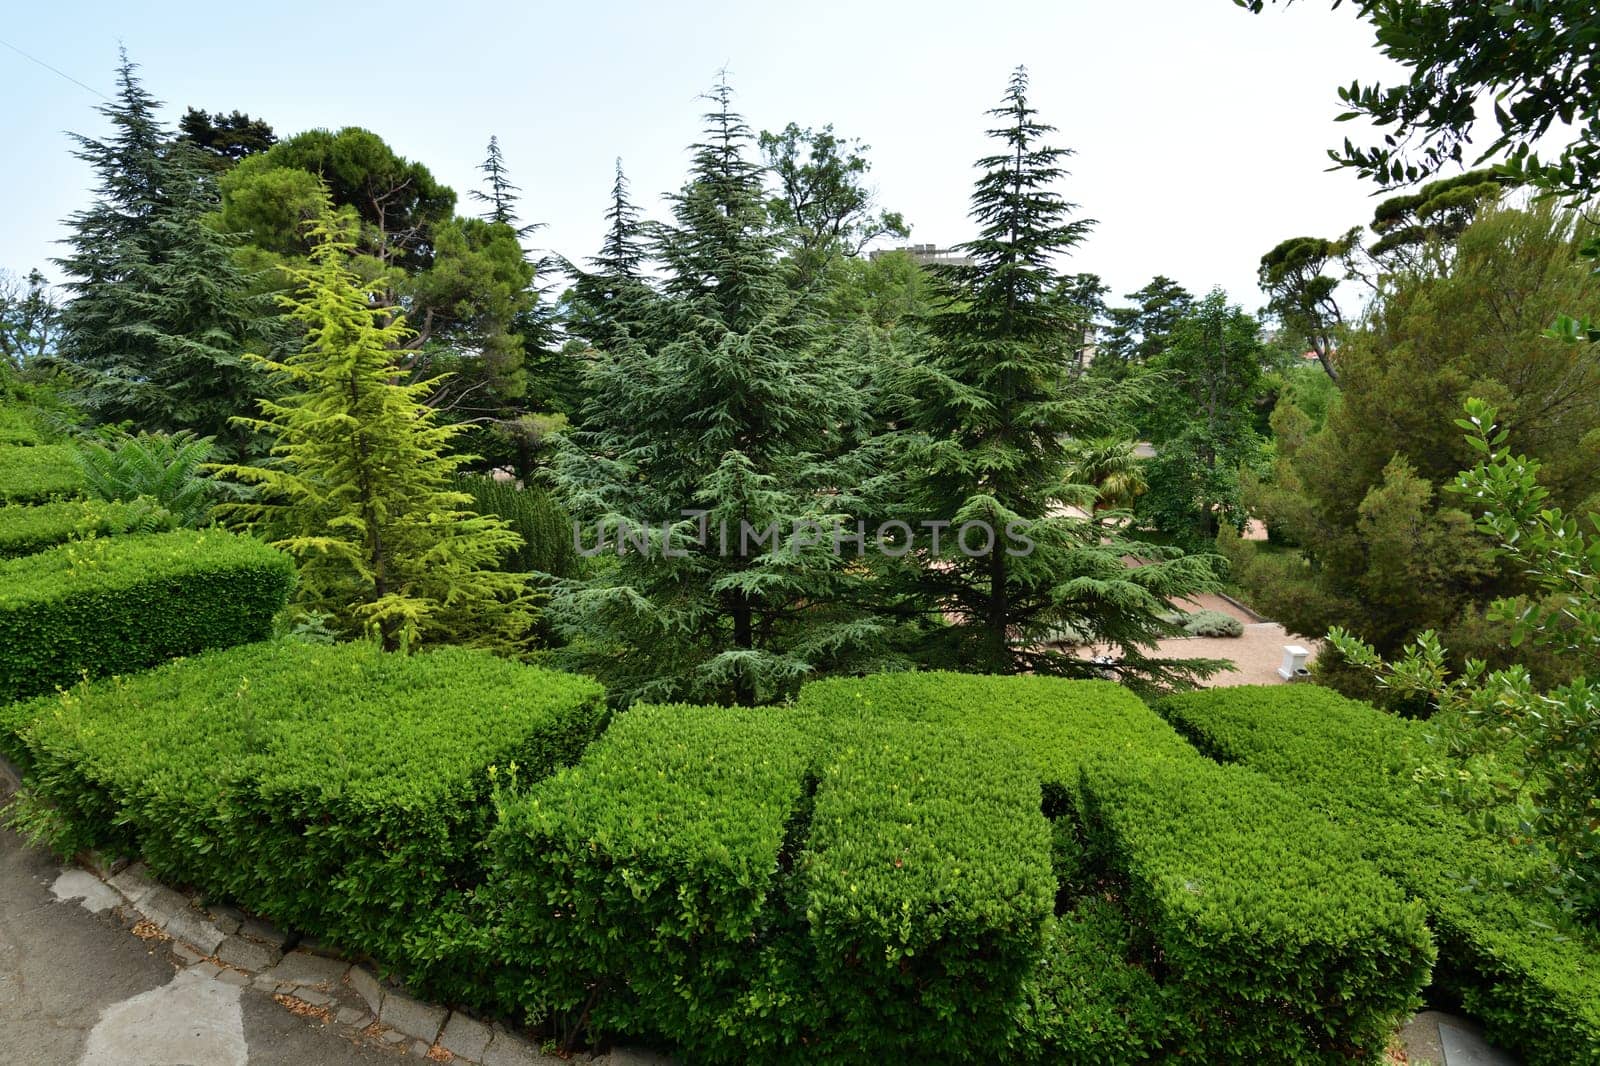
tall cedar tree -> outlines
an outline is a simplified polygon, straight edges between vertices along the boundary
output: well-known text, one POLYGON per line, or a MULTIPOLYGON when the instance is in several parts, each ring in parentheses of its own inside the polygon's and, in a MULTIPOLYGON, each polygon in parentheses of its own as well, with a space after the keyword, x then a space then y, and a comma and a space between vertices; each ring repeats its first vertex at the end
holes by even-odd
POLYGON ((600 252, 589 260, 592 269, 587 271, 568 265, 574 281, 569 297, 568 329, 600 350, 617 354, 631 343, 644 341, 641 334, 654 293, 644 276, 644 266, 649 257, 645 228, 639 208, 629 199, 628 185, 620 157, 617 161, 610 203, 605 215, 607 230, 600 252))
POLYGON ((594 547, 596 527, 607 529, 610 560, 586 580, 559 585, 550 607, 577 663, 599 674, 618 701, 681 700, 751 703, 782 698, 803 680, 828 670, 872 667, 886 627, 845 603, 861 598, 861 574, 833 550, 832 540, 790 535, 797 521, 831 529, 834 516, 851 516, 863 477, 853 458, 822 458, 860 414, 839 356, 817 344, 816 315, 784 282, 779 236, 768 225, 760 168, 747 159, 751 138, 723 83, 714 90, 704 143, 694 146, 690 180, 672 202, 677 225, 662 232, 656 252, 666 268, 665 297, 653 303, 646 337, 671 339, 602 355, 591 373, 592 398, 583 426, 557 458, 557 481, 594 547), (631 544, 617 556, 622 523, 650 543, 648 553, 631 544), (745 538, 741 522, 763 536, 745 538))
MULTIPOLYGON (((1088 437, 1111 420, 1111 390, 1074 386, 1063 372, 1061 339, 1077 329, 1077 310, 1052 295, 1061 281, 1052 260, 1082 241, 1093 222, 1067 219, 1073 208, 1050 188, 1065 174, 1058 163, 1070 153, 1040 143, 1053 128, 1038 122, 1027 100, 1027 72, 1016 70, 1003 106, 989 112, 1005 124, 989 132, 1006 150, 980 160, 971 214, 981 226, 978 238, 962 246, 972 264, 940 266, 938 276, 946 308, 931 320, 932 351, 917 367, 910 422, 923 438, 912 502, 918 520, 951 523, 938 549, 917 553, 919 594, 928 608, 949 620, 926 647, 934 664, 992 673, 1025 672, 1093 676, 1100 668, 1050 643, 1071 636, 1115 649, 1119 675, 1133 684, 1178 684, 1213 664, 1158 659, 1145 654, 1154 641, 1173 632, 1162 618, 1174 598, 1196 591, 1214 578, 1210 560, 1123 541, 1115 511, 1091 517, 1094 489, 1071 482, 1070 438, 1088 437), (992 550, 970 556, 961 550, 957 531, 967 522, 984 523, 996 534, 992 550), (1018 522, 1035 544, 1030 553, 1008 552, 1005 530, 1018 522), (1125 566, 1125 554, 1149 559, 1144 565, 1125 566)), ((985 543, 981 528, 966 540, 973 551, 985 543)))
POLYGON ((447 453, 458 426, 439 424, 434 411, 420 402, 438 382, 402 383, 399 349, 409 334, 404 323, 376 304, 374 287, 348 268, 354 246, 326 213, 308 229, 313 242, 308 265, 292 271, 298 294, 282 298, 290 316, 305 330, 305 348, 282 362, 254 360, 288 381, 293 391, 278 400, 261 400, 262 418, 240 418, 241 423, 275 438, 272 466, 223 465, 221 474, 261 486, 258 501, 222 507, 223 516, 257 526, 301 564, 296 596, 301 610, 331 616, 335 630, 346 637, 373 635, 390 650, 434 643, 460 643, 517 651, 525 646, 533 619, 527 575, 499 572, 499 559, 521 547, 521 538, 501 520, 467 511, 472 498, 455 487, 461 457, 447 453))
POLYGON ((185 429, 215 438, 218 455, 239 459, 253 451, 251 434, 230 422, 242 397, 260 395, 266 386, 262 375, 242 358, 267 320, 247 293, 248 280, 235 264, 231 243, 204 222, 217 205, 213 179, 192 146, 175 142, 154 115, 160 104, 144 90, 125 52, 118 70, 118 96, 98 109, 113 125, 113 135, 103 140, 75 134, 77 157, 92 165, 99 178, 95 204, 70 218, 69 255, 55 261, 70 277, 64 285, 73 296, 61 315, 60 355, 81 372, 84 406, 102 423, 132 422, 139 430, 171 432, 185 429))

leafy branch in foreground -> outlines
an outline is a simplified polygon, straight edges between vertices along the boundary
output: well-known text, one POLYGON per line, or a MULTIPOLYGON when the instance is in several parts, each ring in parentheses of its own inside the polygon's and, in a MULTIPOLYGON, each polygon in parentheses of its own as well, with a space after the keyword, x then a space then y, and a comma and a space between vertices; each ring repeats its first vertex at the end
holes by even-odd
POLYGON ((1452 790, 1492 824, 1523 841, 1551 848, 1557 867, 1557 893, 1585 921, 1600 919, 1600 686, 1591 681, 1600 662, 1600 515, 1575 516, 1547 506, 1548 492, 1538 483, 1539 461, 1510 453, 1508 430, 1496 424, 1497 410, 1482 400, 1467 400, 1467 417, 1456 422, 1467 432, 1467 443, 1483 457, 1474 468, 1461 472, 1451 489, 1472 503, 1478 529, 1496 540, 1499 553, 1514 563, 1540 595, 1529 602, 1501 598, 1490 607, 1490 619, 1509 625, 1513 646, 1532 644, 1571 658, 1577 668, 1574 682, 1540 693, 1523 666, 1489 672, 1482 661, 1470 661, 1459 675, 1452 677, 1445 650, 1433 632, 1424 632, 1399 660, 1387 664, 1367 645, 1339 628, 1329 632, 1329 640, 1350 663, 1371 670, 1380 685, 1404 697, 1423 699, 1438 709, 1447 740, 1457 747, 1504 748, 1511 757, 1500 762, 1497 773, 1475 775, 1452 790))

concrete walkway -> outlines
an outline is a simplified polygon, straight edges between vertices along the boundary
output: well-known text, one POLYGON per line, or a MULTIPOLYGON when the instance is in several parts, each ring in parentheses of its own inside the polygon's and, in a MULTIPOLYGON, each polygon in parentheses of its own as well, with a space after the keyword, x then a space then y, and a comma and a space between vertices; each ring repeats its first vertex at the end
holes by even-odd
POLYGON ((408 1050, 363 1044, 339 1026, 296 1015, 263 990, 222 979, 228 972, 184 967, 163 939, 141 939, 111 909, 121 898, 86 871, 64 870, 44 851, 26 846, 15 834, 0 829, 0 1059, 13 1066, 345 1066, 407 1061, 408 1050))

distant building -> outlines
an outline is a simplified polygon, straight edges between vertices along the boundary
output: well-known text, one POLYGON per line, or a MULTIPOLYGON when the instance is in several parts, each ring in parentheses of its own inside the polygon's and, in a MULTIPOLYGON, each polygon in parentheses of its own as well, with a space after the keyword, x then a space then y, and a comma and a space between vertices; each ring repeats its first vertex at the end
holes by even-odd
POLYGON ((890 252, 898 252, 907 254, 918 264, 924 266, 939 264, 958 266, 969 266, 974 264, 971 258, 952 249, 942 249, 934 244, 915 244, 897 248, 873 250, 869 254, 869 258, 874 259, 890 252))

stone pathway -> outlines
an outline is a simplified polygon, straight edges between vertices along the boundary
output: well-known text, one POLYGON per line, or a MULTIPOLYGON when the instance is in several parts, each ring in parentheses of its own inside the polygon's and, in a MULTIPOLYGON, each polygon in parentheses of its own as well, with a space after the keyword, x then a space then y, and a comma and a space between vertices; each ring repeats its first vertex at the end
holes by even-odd
MULTIPOLYGON (((416 1000, 359 966, 311 951, 294 949, 272 926, 225 907, 201 910, 193 900, 151 880, 137 864, 103 878, 88 870, 61 866, 44 850, 28 846, 12 832, 0 829, 0 1050, 0 1061, 21 1066, 341 1066, 412 1061, 474 1063, 483 1066, 563 1066, 509 1029, 416 1000)), ((590 1066, 665 1066, 667 1060, 642 1052, 620 1050, 582 1061, 590 1066)))
POLYGON ((1469 1020, 1440 1011, 1426 1010, 1416 1015, 1402 1030, 1401 1037, 1407 1056, 1408 1066, 1518 1066, 1518 1060, 1484 1041, 1480 1027, 1469 1020))

